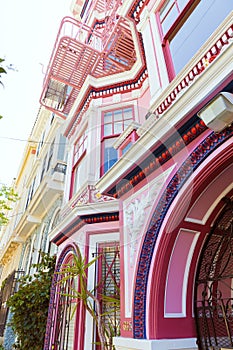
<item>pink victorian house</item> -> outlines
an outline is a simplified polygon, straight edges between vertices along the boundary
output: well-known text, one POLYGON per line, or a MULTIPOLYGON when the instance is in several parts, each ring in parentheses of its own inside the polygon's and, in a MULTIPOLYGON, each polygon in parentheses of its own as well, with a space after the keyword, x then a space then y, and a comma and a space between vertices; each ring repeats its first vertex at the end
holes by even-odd
MULTIPOLYGON (((80 251, 88 263, 97 255, 102 256, 88 270, 88 287, 95 288, 97 299, 101 294, 116 295, 120 298, 120 313, 110 314, 108 304, 103 302, 101 307, 107 324, 111 323, 113 332, 105 348, 122 350, 141 349, 155 350, 172 349, 233 349, 233 297, 232 293, 233 261, 232 221, 233 169, 232 125, 233 119, 232 47, 233 30, 232 15, 233 3, 228 0, 180 0, 160 1, 156 0, 126 1, 82 0, 72 2, 74 18, 65 17, 62 22, 51 58, 41 98, 41 104, 64 119, 64 134, 68 141, 68 153, 65 191, 58 224, 50 233, 50 240, 58 246, 57 272, 80 251)), ((52 289, 44 350, 84 350, 99 349, 96 324, 79 302, 72 318, 72 307, 78 302, 67 295, 72 287, 79 288, 78 280, 65 286, 66 296, 60 294, 55 278, 52 289)))

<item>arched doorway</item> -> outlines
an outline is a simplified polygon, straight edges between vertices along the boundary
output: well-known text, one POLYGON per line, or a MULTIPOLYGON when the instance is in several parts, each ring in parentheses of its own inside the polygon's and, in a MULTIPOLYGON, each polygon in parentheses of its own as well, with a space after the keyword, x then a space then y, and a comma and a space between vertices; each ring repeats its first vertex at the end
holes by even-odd
POLYGON ((228 198, 224 198, 226 203, 223 209, 219 215, 203 247, 200 257, 196 276, 195 295, 195 314, 199 349, 204 350, 211 349, 215 350, 226 349, 233 349, 233 202, 228 198))

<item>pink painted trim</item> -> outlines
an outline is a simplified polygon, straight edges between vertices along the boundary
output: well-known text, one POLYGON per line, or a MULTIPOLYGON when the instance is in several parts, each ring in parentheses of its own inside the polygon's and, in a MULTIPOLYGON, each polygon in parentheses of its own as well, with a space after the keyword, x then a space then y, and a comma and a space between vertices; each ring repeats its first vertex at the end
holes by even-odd
MULTIPOLYGON (((189 185, 188 182, 173 203, 166 216, 160 231, 160 238, 156 245, 157 249, 152 261, 148 286, 148 298, 147 302, 148 322, 147 327, 149 339, 153 339, 179 337, 191 337, 196 336, 192 305, 193 301, 193 285, 195 278, 195 272, 201 247, 210 228, 212 223, 220 209, 225 204, 220 202, 216 204, 205 225, 185 222, 185 213, 182 208, 185 204, 186 191, 189 185), (187 316, 181 319, 177 318, 168 319, 164 318, 163 308, 164 302, 164 292, 166 284, 166 276, 170 258, 177 234, 180 228, 184 228, 200 232, 200 235, 194 253, 189 272, 187 294, 186 304, 187 310, 187 316), (182 215, 180 222, 177 227, 173 227, 173 232, 168 228, 170 224, 169 217, 176 221, 176 217, 182 215)), ((192 181, 194 181, 192 200, 190 206, 194 203, 199 195, 207 185, 211 181, 223 171, 233 160, 232 138, 227 141, 208 157, 195 172, 192 181)), ((213 203, 218 195, 212 191, 213 197, 213 203)), ((206 211, 210 208, 208 204, 206 211)), ((205 205, 205 203, 200 203, 200 205, 205 205)))
POLYGON ((196 239, 199 232, 182 228, 180 229, 176 238, 170 259, 168 268, 166 285, 165 296, 165 305, 164 309, 165 317, 186 317, 186 299, 184 305, 184 298, 186 298, 186 280, 188 271, 185 269, 189 268, 189 261, 188 261, 192 246, 196 239))
POLYGON ((139 137, 136 131, 137 130, 133 130, 123 142, 119 147, 118 150, 118 155, 119 159, 121 157, 126 146, 130 143, 132 143, 132 144, 136 142, 136 141, 139 137))

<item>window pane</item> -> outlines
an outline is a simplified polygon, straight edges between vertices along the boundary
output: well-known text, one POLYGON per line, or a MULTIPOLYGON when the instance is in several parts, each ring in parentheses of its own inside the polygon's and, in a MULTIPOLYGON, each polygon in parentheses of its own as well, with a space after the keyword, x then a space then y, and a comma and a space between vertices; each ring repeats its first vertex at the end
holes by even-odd
POLYGON ((193 12, 170 43, 170 48, 175 70, 176 74, 183 68, 210 36, 229 13, 233 8, 233 1, 225 0, 202 0, 197 6, 193 12))
POLYGON ((122 150, 122 155, 123 155, 131 148, 132 144, 132 142, 129 142, 122 150))
POLYGON ((111 167, 117 160, 118 159, 117 154, 117 150, 112 146, 116 138, 112 138, 104 141, 104 172, 108 171, 111 167))
POLYGON ((132 120, 130 119, 126 120, 124 122, 124 131, 127 127, 127 126, 131 124, 132 120))
POLYGON ((107 124, 105 125, 104 126, 104 136, 112 135, 112 124, 107 124))
POLYGON ((160 17, 161 21, 162 21, 168 12, 170 8, 174 2, 174 0, 168 0, 168 2, 167 0, 160 11, 160 17))
POLYGON ((189 0, 177 0, 178 5, 180 13, 184 8, 186 4, 187 4, 189 0))
POLYGON ((116 162, 118 158, 118 154, 117 150, 112 147, 113 143, 116 139, 116 135, 121 134, 132 120, 133 118, 133 107, 128 107, 115 110, 111 111, 113 112, 108 112, 104 114, 104 125, 102 137, 102 146, 101 144, 102 152, 102 157, 103 157, 102 161, 101 172, 105 172, 116 162), (107 135, 109 139, 104 139, 107 135), (110 139, 109 136, 113 136, 110 139))
POLYGON ((74 164, 76 163, 83 154, 85 151, 87 147, 87 134, 85 130, 83 134, 80 138, 79 138, 74 147, 74 164))
POLYGON ((163 21, 162 24, 163 34, 165 35, 166 33, 172 25, 178 16, 179 14, 177 8, 174 4, 170 11, 166 17, 163 21))
POLYGON ((114 111, 114 122, 117 121, 122 120, 122 110, 118 110, 114 111))
POLYGON ((122 133, 123 129, 123 123, 121 122, 117 122, 116 124, 115 122, 114 129, 114 134, 118 134, 122 133))
POLYGON ((75 194, 85 182, 86 180, 86 157, 84 157, 80 162, 76 168, 75 167, 74 174, 74 179, 73 194, 75 194))
POLYGON ((112 112, 108 112, 104 114, 104 123, 112 123, 112 112))
POLYGON ((124 120, 127 119, 133 119, 133 113, 132 108, 126 108, 128 109, 124 109, 124 120))

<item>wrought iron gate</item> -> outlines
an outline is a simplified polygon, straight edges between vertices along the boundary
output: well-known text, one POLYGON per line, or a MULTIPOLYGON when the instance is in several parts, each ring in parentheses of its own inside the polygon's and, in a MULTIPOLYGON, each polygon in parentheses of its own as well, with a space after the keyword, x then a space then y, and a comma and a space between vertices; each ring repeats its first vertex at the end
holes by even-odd
POLYGON ((227 349, 233 349, 233 202, 226 198, 226 204, 209 235, 209 236, 202 251, 197 272, 195 292, 195 313, 198 338, 198 343, 199 349, 205 350, 209 349, 218 350, 222 348, 227 349))
POLYGON ((24 273, 24 271, 20 270, 16 270, 18 271, 14 271, 5 279, 0 291, 0 336, 2 337, 4 336, 4 332, 6 325, 9 308, 7 306, 7 302, 11 295, 12 295, 18 290, 18 286, 19 286, 18 282, 20 278, 24 273))

